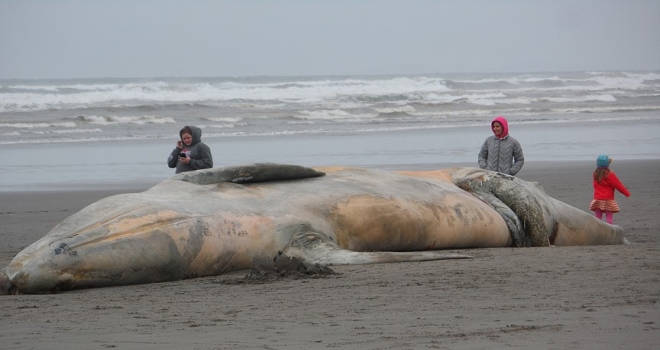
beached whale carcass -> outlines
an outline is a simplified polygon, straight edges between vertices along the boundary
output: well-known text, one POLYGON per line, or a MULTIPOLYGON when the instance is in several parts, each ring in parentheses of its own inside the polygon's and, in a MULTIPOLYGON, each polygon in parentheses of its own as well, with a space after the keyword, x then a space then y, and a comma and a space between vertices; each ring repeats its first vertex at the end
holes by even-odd
POLYGON ((443 253, 442 249, 521 246, 618 244, 626 242, 620 227, 606 224, 587 213, 549 197, 539 185, 506 175, 473 168, 454 168, 431 171, 392 172, 348 167, 307 168, 293 165, 273 164, 255 164, 243 166, 208 169, 176 175, 141 193, 115 195, 96 202, 67 218, 41 239, 22 251, 13 259, 0 278, 4 293, 39 293, 84 288, 168 281, 221 274, 230 271, 249 268, 254 257, 276 258, 295 257, 308 264, 334 265, 463 258, 469 256, 443 253))

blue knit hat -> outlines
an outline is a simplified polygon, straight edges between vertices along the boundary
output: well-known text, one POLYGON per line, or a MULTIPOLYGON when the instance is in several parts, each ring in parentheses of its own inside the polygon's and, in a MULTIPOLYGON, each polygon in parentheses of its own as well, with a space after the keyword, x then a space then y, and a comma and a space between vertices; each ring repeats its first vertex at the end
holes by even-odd
POLYGON ((609 167, 609 162, 610 164, 609 157, 606 155, 599 155, 597 158, 597 166, 600 167, 609 167))

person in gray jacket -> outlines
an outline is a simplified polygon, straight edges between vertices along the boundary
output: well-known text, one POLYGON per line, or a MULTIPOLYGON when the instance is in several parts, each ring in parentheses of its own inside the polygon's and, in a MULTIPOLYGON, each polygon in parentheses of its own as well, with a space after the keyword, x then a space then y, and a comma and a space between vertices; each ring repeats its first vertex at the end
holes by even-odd
POLYGON ((514 176, 520 171, 524 163, 524 157, 522 148, 517 140, 509 135, 508 122, 504 117, 499 116, 491 122, 491 128, 494 134, 485 140, 478 155, 478 163, 480 168, 495 171, 514 176))
POLYGON ((202 169, 211 168, 213 165, 212 155, 209 147, 201 141, 202 132, 200 128, 193 126, 184 126, 179 133, 181 139, 177 141, 176 146, 169 156, 167 162, 169 168, 176 168, 175 174, 183 172, 202 169))

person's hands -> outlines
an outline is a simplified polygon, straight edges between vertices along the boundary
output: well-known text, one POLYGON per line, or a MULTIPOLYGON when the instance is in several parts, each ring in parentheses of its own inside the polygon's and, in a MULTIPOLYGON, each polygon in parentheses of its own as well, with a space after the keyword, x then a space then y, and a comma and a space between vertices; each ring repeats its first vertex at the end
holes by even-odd
POLYGON ((176 143, 176 148, 181 149, 183 146, 183 144, 181 140, 178 140, 176 143))
POLYGON ((190 163, 191 159, 191 157, 190 159, 187 155, 184 157, 179 157, 179 160, 183 163, 187 165, 190 163))

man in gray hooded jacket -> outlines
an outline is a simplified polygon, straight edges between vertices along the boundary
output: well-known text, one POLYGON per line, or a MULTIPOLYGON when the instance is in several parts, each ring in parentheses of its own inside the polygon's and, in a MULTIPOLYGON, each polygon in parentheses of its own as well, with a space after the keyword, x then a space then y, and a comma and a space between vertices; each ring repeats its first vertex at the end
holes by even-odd
POLYGON ((212 155, 209 147, 201 141, 202 132, 200 128, 193 126, 185 126, 180 131, 180 140, 177 141, 176 146, 169 156, 167 161, 169 168, 176 168, 175 174, 183 172, 202 169, 211 168, 213 165, 212 155))
POLYGON ((499 116, 491 122, 491 128, 494 134, 485 140, 478 155, 478 163, 480 168, 495 171, 514 176, 520 171, 524 163, 524 157, 522 148, 516 139, 508 135, 508 122, 504 117, 499 116))

